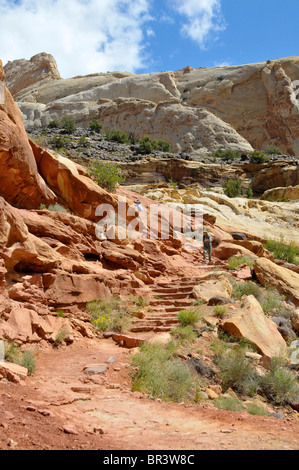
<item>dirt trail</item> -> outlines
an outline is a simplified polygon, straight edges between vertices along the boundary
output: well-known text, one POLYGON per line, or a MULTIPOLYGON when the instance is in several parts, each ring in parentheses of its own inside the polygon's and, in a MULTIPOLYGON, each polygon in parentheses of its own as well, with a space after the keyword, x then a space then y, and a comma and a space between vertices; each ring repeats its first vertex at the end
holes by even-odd
POLYGON ((85 341, 81 344, 55 350, 41 351, 37 361, 37 372, 22 385, 17 385, 0 382, 0 449, 78 449, 121 450, 194 450, 233 449, 237 450, 270 449, 299 449, 299 422, 289 418, 284 419, 252 416, 246 413, 219 411, 209 405, 190 406, 181 404, 163 403, 158 400, 150 400, 139 393, 130 391, 130 371, 129 367, 130 351, 120 347, 111 339, 96 341, 85 341), (106 365, 108 371, 99 375, 86 375, 82 369, 88 365, 104 363, 112 357, 116 360, 106 365))

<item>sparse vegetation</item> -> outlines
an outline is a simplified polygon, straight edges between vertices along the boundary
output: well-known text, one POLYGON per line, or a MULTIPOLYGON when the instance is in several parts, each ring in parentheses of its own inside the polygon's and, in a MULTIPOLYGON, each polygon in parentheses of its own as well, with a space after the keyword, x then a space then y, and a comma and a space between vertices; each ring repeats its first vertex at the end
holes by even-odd
POLYGON ((299 245, 292 241, 288 243, 285 241, 283 235, 281 235, 280 240, 268 239, 265 244, 265 248, 269 250, 274 255, 275 259, 279 259, 294 264, 299 265, 299 245))
POLYGON ((217 360, 217 364, 220 369, 220 374, 222 381, 222 386, 224 391, 230 388, 241 394, 254 395, 257 389, 258 377, 252 365, 250 360, 246 358, 244 351, 241 348, 229 350, 217 360))
POLYGON ((222 396, 220 397, 219 397, 214 401, 216 408, 224 410, 236 412, 240 411, 244 411, 244 407, 241 401, 236 398, 230 397, 226 397, 222 396))
POLYGON ((122 171, 121 167, 117 164, 112 162, 104 162, 98 159, 96 159, 90 164, 89 169, 90 174, 94 179, 99 186, 111 192, 113 192, 119 184, 123 183, 125 180, 124 176, 122 175, 122 171))
POLYGON ((66 208, 65 208, 59 204, 54 204, 56 205, 49 205, 48 208, 49 211, 60 212, 66 212, 66 213, 68 212, 66 208))
POLYGON ((100 133, 103 127, 102 123, 101 123, 96 119, 92 119, 94 120, 90 121, 89 126, 90 130, 96 133, 100 133))
POLYGON ((260 386, 262 391, 268 399, 272 401, 276 404, 283 405, 287 404, 299 394, 299 386, 295 376, 284 366, 285 362, 283 358, 276 357, 278 358, 272 358, 270 365, 270 371, 266 374, 260 378, 260 386))
POLYGON ((236 159, 240 158, 240 152, 236 150, 226 149, 220 149, 222 148, 219 149, 211 155, 216 158, 219 158, 224 161, 232 161, 236 159))
POLYGON ((253 192, 251 188, 252 187, 244 188, 242 187, 242 183, 240 180, 234 179, 228 179, 228 180, 224 182, 222 186, 224 191, 225 195, 231 198, 238 197, 244 197, 249 198, 253 196, 253 192))
POLYGON ((271 145, 266 148, 265 153, 268 155, 282 155, 282 153, 281 149, 275 146, 271 145))
POLYGON ((53 138, 49 141, 49 145, 53 148, 58 150, 65 149, 69 147, 70 142, 69 138, 65 136, 60 135, 58 136, 53 136, 53 138))
POLYGON ((74 120, 72 118, 68 117, 63 117, 60 123, 60 125, 65 132, 69 134, 73 134, 74 133, 76 129, 76 125, 74 120))
POLYGON ((140 353, 133 356, 132 361, 133 366, 138 370, 133 374, 132 391, 138 391, 149 394, 151 398, 159 398, 165 401, 180 402, 184 400, 194 399, 196 384, 193 377, 190 368, 184 363, 176 357, 174 347, 171 343, 166 347, 159 344, 150 344, 144 343, 140 349, 140 353))
POLYGON ((28 369, 28 375, 32 375, 36 369, 36 363, 35 359, 36 355, 33 351, 29 350, 22 351, 19 346, 12 342, 5 344, 5 359, 7 362, 11 362, 19 365, 28 369))
POLYGON ((254 266, 253 265, 254 260, 252 257, 246 256, 233 256, 229 258, 227 262, 227 268, 230 270, 239 269, 240 266, 244 264, 245 264, 250 267, 254 266))
POLYGON ((60 126, 60 122, 57 120, 53 120, 48 124, 48 128, 51 129, 59 128, 60 126))
POLYGON ((224 306, 219 305, 214 308, 214 313, 216 317, 222 318, 227 312, 227 308, 224 306))
POLYGON ((199 321, 200 317, 200 310, 201 309, 198 308, 194 309, 186 310, 182 310, 178 313, 177 317, 179 322, 181 326, 185 327, 189 325, 193 326, 199 321))
POLYGON ((92 322, 96 327, 100 331, 106 331, 108 330, 116 332, 121 332, 126 331, 129 327, 131 323, 131 316, 129 312, 127 304, 118 297, 111 297, 105 300, 89 302, 87 305, 87 309, 91 315, 92 322))
POLYGON ((151 138, 147 135, 144 135, 143 138, 138 141, 139 148, 139 152, 142 154, 149 154, 154 152, 155 151, 159 151, 164 152, 166 153, 171 151, 171 147, 170 143, 161 139, 155 140, 151 138))
POLYGON ((128 136, 126 132, 121 130, 107 130, 106 133, 106 139, 109 141, 125 144, 129 144, 129 140, 128 136))
POLYGON ((264 153, 263 151, 255 150, 250 155, 250 163, 258 164, 262 164, 267 162, 270 160, 269 156, 264 153))

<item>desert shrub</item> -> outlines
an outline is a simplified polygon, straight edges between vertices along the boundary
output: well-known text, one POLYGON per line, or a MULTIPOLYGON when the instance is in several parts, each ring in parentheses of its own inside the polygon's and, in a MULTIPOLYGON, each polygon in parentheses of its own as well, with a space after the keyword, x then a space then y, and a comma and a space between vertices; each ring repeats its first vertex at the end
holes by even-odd
POLYGON ((64 207, 59 204, 54 204, 56 205, 49 205, 48 208, 49 211, 60 212, 69 212, 64 207))
POLYGON ((70 134, 74 133, 76 129, 76 125, 74 120, 72 118, 68 117, 63 117, 61 121, 60 125, 65 132, 69 134, 70 134))
POLYGON ((275 259, 279 259, 294 264, 299 264, 299 245, 292 241, 288 243, 285 241, 283 235, 281 235, 280 240, 268 239, 265 244, 266 249, 268 249, 274 255, 275 259))
POLYGON ((275 288, 271 288, 264 289, 262 290, 258 300, 259 300, 265 314, 267 315, 271 314, 274 315, 278 315, 283 314, 285 308, 283 304, 285 297, 278 292, 275 288))
POLYGON ((192 373, 188 366, 174 356, 173 345, 165 346, 157 344, 148 344, 146 343, 141 346, 139 354, 134 355, 132 362, 133 366, 137 368, 132 380, 132 390, 147 393, 153 398, 159 398, 165 401, 179 402, 189 399, 192 393, 193 385, 193 380, 192 373))
POLYGON ((33 351, 28 350, 23 353, 22 359, 20 363, 20 365, 28 369, 28 375, 33 375, 36 369, 35 354, 33 351))
POLYGON ((54 342, 54 346, 57 347, 61 345, 66 339, 69 335, 69 331, 63 328, 61 328, 57 334, 54 342))
POLYGON ((245 355, 244 351, 239 348, 237 349, 233 349, 220 357, 217 363, 220 370, 220 376, 222 380, 222 386, 225 391, 230 388, 241 394, 254 394, 257 388, 257 376, 253 368, 250 360, 245 355))
POLYGON ((32 375, 36 369, 36 364, 35 359, 36 355, 33 351, 27 350, 23 352, 18 345, 12 342, 5 345, 5 361, 10 362, 20 365, 28 369, 28 375, 32 375))
POLYGON ((251 153, 250 158, 250 163, 261 164, 269 161, 269 156, 267 155, 262 151, 257 150, 253 150, 255 151, 251 153))
POLYGON ((227 149, 219 149, 215 152, 214 152, 212 156, 218 158, 219 158, 225 161, 234 160, 240 158, 240 154, 239 151, 235 150, 227 149))
POLYGON ((194 325, 199 321, 200 317, 200 312, 198 308, 197 309, 187 310, 182 310, 177 314, 177 318, 181 326, 185 327, 189 325, 194 325))
POLYGON ((94 119, 90 121, 89 126, 90 130, 96 133, 100 133, 102 129, 103 125, 96 119, 94 119))
POLYGON ((261 288, 259 285, 252 281, 244 281, 246 282, 241 282, 233 284, 233 296, 239 300, 244 296, 242 295, 248 295, 246 296, 252 295, 257 299, 259 299, 261 295, 261 288))
POLYGON ((171 335, 173 335, 174 339, 178 345, 182 346, 191 343, 196 340, 197 336, 193 329, 194 328, 190 325, 186 325, 188 326, 182 326, 175 328, 171 331, 171 335))
POLYGON ((131 323, 131 316, 128 310, 127 304, 118 297, 110 297, 109 299, 89 302, 87 305, 87 309, 91 315, 91 321, 96 327, 99 331, 106 331, 108 330, 116 332, 121 332, 126 331, 129 327, 131 323))
POLYGON ((226 265, 229 270, 237 269, 241 266, 239 265, 245 264, 248 266, 252 267, 253 265, 254 259, 248 256, 239 256, 241 257, 235 256, 233 256, 229 258, 226 265))
POLYGON ((144 135, 143 138, 138 141, 139 148, 139 152, 142 154, 149 154, 155 152, 153 151, 170 152, 171 150, 171 144, 168 142, 161 139, 156 140, 152 139, 148 135, 144 135))
POLYGON ((84 136, 82 136, 79 140, 79 145, 86 148, 89 148, 91 145, 87 138, 84 136))
POLYGON ((270 365, 270 371, 266 374, 260 378, 260 387, 262 391, 268 399, 275 402, 276 404, 283 405, 287 404, 299 394, 299 386, 295 376, 284 366, 284 360, 280 358, 272 358, 270 365))
POLYGON ((53 120, 48 124, 48 128, 50 129, 59 128, 60 124, 61 123, 57 120, 53 120))
POLYGON ((256 403, 252 402, 254 403, 249 403, 246 408, 246 412, 252 415, 261 416, 269 416, 269 413, 267 409, 261 404, 256 403))
POLYGON ((280 148, 279 148, 271 145, 266 148, 265 153, 268 155, 282 155, 282 152, 280 148))
POLYGON ((214 312, 215 316, 220 317, 218 318, 222 318, 227 312, 227 308, 224 306, 219 305, 214 308, 214 312))
POLYGON ((60 149, 64 149, 68 147, 70 142, 68 138, 64 136, 60 135, 59 136, 55 136, 49 141, 49 145, 51 145, 51 147, 58 150, 60 149))
POLYGON ((231 198, 237 197, 242 195, 241 182, 240 180, 230 179, 223 183, 223 187, 225 195, 231 198))
POLYGON ((147 298, 142 296, 135 296, 137 297, 130 296, 129 299, 132 302, 136 305, 136 307, 140 308, 144 308, 148 306, 149 304, 149 302, 147 298))
POLYGON ((111 192, 114 191, 119 184, 125 181, 124 175, 123 177, 121 167, 117 164, 113 162, 104 162, 98 159, 93 160, 89 167, 89 172, 99 186, 111 192))
POLYGON ((244 407, 240 401, 236 398, 231 397, 227 397, 221 396, 214 400, 214 405, 215 403, 216 408, 224 410, 237 412, 240 411, 244 411, 244 407))
POLYGON ((106 133, 106 139, 109 141, 125 144, 125 143, 129 143, 129 139, 127 134, 125 131, 119 130, 107 130, 106 133))

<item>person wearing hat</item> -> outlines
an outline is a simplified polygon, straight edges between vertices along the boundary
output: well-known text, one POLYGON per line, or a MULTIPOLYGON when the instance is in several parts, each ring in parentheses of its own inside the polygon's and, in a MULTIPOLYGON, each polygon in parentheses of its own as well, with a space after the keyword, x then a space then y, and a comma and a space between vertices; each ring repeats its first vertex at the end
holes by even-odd
POLYGON ((135 204, 136 207, 139 212, 143 212, 143 208, 141 204, 141 201, 138 199, 135 204))
POLYGON ((203 232, 203 261, 206 262, 206 256, 208 251, 209 257, 209 262, 213 261, 212 260, 212 242, 211 235, 209 234, 207 229, 204 229, 203 232))

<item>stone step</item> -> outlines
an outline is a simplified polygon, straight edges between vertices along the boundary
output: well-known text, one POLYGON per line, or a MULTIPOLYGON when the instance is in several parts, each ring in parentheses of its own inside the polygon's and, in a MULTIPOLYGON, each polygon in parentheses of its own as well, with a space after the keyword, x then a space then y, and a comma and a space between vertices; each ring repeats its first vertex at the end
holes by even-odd
POLYGON ((169 306, 174 305, 172 306, 186 307, 190 306, 194 299, 177 300, 175 299, 161 299, 157 300, 150 300, 149 305, 152 306, 169 306))
POLYGON ((152 300, 166 300, 175 299, 173 300, 179 299, 177 300, 184 299, 189 299, 187 298, 191 295, 192 291, 189 293, 182 293, 178 292, 174 293, 165 293, 158 295, 154 295, 154 299, 152 300))
POLYGON ((135 326, 131 328, 131 331, 135 333, 148 332, 168 332, 172 330, 173 329, 172 326, 157 326, 153 327, 150 325, 146 325, 148 326, 135 326))
POLYGON ((182 286, 172 287, 164 287, 156 288, 152 290, 152 294, 155 296, 156 295, 166 295, 170 294, 183 293, 187 294, 192 293, 194 286, 192 285, 193 286, 180 287, 182 286))

